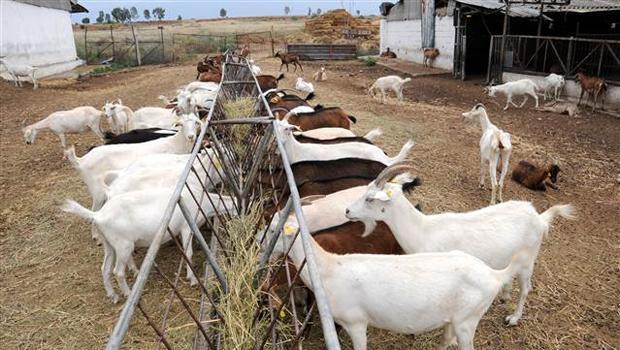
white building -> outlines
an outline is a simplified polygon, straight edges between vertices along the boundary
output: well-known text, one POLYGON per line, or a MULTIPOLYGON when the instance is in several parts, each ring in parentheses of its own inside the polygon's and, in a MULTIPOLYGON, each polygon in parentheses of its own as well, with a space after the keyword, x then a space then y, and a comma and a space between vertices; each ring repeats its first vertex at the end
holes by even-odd
MULTIPOLYGON (((87 12, 87 10, 72 0, 0 0, 0 56, 5 56, 6 61, 27 64, 38 68, 35 77, 40 78, 70 70, 84 63, 77 56, 70 14, 78 12, 87 12)), ((2 78, 9 78, 4 72, 2 78)))

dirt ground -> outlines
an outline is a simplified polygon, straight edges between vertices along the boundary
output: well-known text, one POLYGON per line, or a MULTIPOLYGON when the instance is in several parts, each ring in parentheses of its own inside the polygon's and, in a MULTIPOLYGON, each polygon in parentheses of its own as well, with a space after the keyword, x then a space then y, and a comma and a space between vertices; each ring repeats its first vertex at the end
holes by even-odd
MULTIPOLYGON (((487 205, 491 191, 478 189, 479 163, 478 144, 480 132, 478 123, 465 123, 459 115, 479 101, 487 105, 492 122, 512 134, 514 149, 511 166, 523 159, 542 161, 557 160, 562 170, 559 177, 559 191, 531 192, 506 179, 504 199, 530 200, 541 211, 556 203, 573 203, 578 209, 576 221, 558 220, 542 246, 524 316, 519 326, 507 328, 502 321, 515 305, 516 292, 510 304, 495 303, 479 325, 475 340, 477 349, 620 349, 620 259, 618 246, 620 227, 620 120, 605 115, 584 113, 579 118, 536 112, 529 103, 525 109, 502 112, 498 106, 504 102, 483 96, 481 82, 458 82, 447 76, 417 77, 405 87, 405 101, 400 103, 393 100, 384 106, 366 95, 366 89, 376 77, 393 73, 386 68, 363 66, 356 62, 328 63, 327 67, 329 80, 316 85, 319 102, 327 106, 341 106, 359 119, 353 129, 360 134, 379 126, 385 133, 377 142, 390 154, 395 154, 408 138, 417 142, 408 159, 425 183, 411 195, 412 202, 420 202, 426 213, 473 210, 487 205)), ((22 121, 33 122, 55 111, 82 105, 101 106, 105 99, 122 98, 124 103, 132 107, 159 105, 158 94, 171 95, 178 86, 193 79, 196 70, 191 66, 160 66, 89 79, 73 84, 45 84, 39 90, 17 89, 6 83, 0 83, 0 142, 1 146, 0 201, 0 342, 7 349, 94 349, 103 347, 121 308, 107 301, 102 285, 99 268, 103 253, 92 243, 88 226, 81 220, 61 213, 58 207, 64 198, 71 198, 89 204, 88 196, 77 174, 63 158, 59 141, 52 134, 42 133, 34 145, 24 145, 20 130, 22 121)), ((414 337, 370 329, 369 349, 427 349, 439 343, 439 331, 414 337)), ((131 348, 144 348, 154 334, 143 330, 140 323, 130 330, 131 348)), ((68 136, 81 154, 98 140, 91 134, 68 136)), ((266 73, 275 72, 279 64, 272 58, 257 61, 266 73)), ((320 64, 305 64, 305 77, 309 78, 320 64)), ((283 83, 292 88, 296 75, 290 72, 283 83)), ((350 339, 342 332, 341 339, 345 348, 350 349, 350 339)))

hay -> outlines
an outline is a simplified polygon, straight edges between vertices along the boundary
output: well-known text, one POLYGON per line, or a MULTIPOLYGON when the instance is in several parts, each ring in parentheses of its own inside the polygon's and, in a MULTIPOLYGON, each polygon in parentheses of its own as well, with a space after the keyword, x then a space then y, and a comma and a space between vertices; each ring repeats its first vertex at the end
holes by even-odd
POLYGON ((244 118, 251 117, 254 113, 254 108, 256 103, 256 99, 252 97, 241 97, 241 98, 223 103, 223 107, 225 115, 229 118, 244 118))
POLYGON ((256 307, 259 303, 260 291, 253 283, 258 264, 260 246, 255 239, 255 232, 260 215, 257 205, 246 214, 235 218, 226 223, 227 230, 230 234, 230 246, 227 259, 222 262, 221 267, 227 278, 229 292, 223 295, 219 308, 225 322, 220 329, 223 339, 221 349, 252 349, 257 336, 265 332, 267 324, 266 320, 257 320, 253 326, 253 316, 256 307))

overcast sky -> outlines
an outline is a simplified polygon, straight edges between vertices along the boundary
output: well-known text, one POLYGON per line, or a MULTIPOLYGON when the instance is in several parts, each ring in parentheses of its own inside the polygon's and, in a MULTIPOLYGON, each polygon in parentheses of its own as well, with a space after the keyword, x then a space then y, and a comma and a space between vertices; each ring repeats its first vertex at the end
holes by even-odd
POLYGON ((80 22, 83 17, 88 16, 93 23, 100 10, 109 13, 114 7, 124 7, 129 8, 133 6, 137 8, 141 18, 144 9, 151 10, 156 7, 164 7, 167 19, 176 19, 179 14, 185 19, 193 18, 197 19, 218 17, 220 8, 225 8, 229 17, 284 15, 284 7, 288 5, 291 9, 291 15, 306 15, 309 7, 314 11, 319 8, 324 11, 329 9, 342 8, 351 9, 354 14, 357 9, 364 15, 379 15, 379 4, 385 0, 344 1, 336 0, 317 0, 313 1, 293 0, 181 0, 156 1, 135 0, 80 0, 79 3, 87 8, 90 13, 72 15, 73 22, 80 22))

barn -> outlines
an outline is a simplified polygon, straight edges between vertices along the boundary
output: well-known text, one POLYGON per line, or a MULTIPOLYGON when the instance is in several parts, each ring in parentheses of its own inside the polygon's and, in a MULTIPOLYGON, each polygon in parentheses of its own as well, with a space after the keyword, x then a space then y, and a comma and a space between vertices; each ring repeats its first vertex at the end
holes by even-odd
MULTIPOLYGON (((40 78, 70 70, 83 63, 77 56, 70 13, 89 12, 74 0, 1 0, 0 5, 0 31, 1 35, 0 46, 0 56, 5 56, 6 61, 31 65, 38 68, 36 76, 40 78)), ((6 74, 2 74, 2 78, 7 78, 6 74)))
MULTIPOLYGON (((609 96, 611 103, 620 103, 620 0, 531 0, 527 1, 451 0, 401 0, 395 3, 385 3, 381 5, 381 50, 385 51, 388 47, 401 58, 422 64, 422 47, 437 47, 441 53, 433 66, 452 71, 455 78, 464 79, 483 79, 488 82, 508 81, 526 77, 536 79, 552 72, 572 77, 579 71, 592 75, 605 77, 611 85, 609 96)), ((580 91, 574 81, 567 84, 568 96, 576 96, 580 91)))

